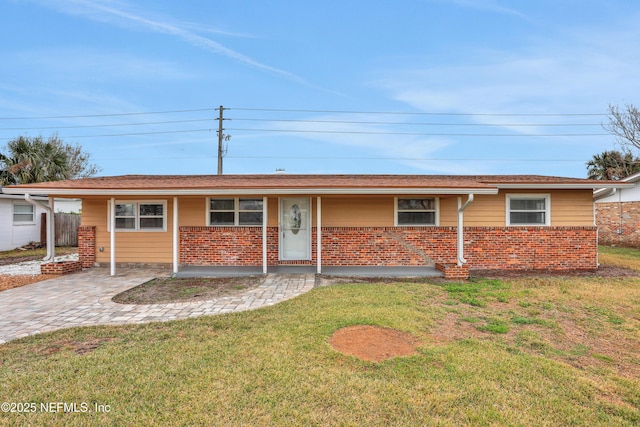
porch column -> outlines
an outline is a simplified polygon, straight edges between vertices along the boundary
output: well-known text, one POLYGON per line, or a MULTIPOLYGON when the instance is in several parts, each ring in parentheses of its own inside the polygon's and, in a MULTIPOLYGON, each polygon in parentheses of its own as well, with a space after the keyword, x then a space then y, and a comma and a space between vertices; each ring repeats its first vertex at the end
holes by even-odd
POLYGON ((110 198, 110 216, 109 220, 110 226, 110 275, 115 277, 116 273, 116 264, 115 266, 116 258, 116 248, 115 250, 116 238, 115 233, 116 223, 115 219, 116 215, 115 202, 115 198, 110 198))
POLYGON ((179 235, 178 204, 178 197, 174 197, 173 200, 173 272, 174 274, 178 273, 179 265, 179 235))
POLYGON ((48 199, 48 213, 46 217, 47 221, 47 253, 50 258, 51 262, 55 262, 55 248, 56 242, 55 223, 55 219, 54 198, 50 196, 48 199))
POLYGON ((267 270, 268 266, 267 265, 268 261, 267 252, 267 236, 268 226, 267 228, 268 220, 268 198, 263 196, 263 212, 262 235, 262 254, 263 274, 267 274, 267 270))
POLYGON ((458 197, 458 208, 457 237, 457 265, 460 267, 468 261, 464 257, 464 211, 468 206, 474 199, 474 194, 472 193, 468 195, 468 198, 464 205, 462 203, 462 197, 458 197))
POLYGON ((316 247, 317 255, 317 274, 321 274, 322 266, 322 217, 321 212, 322 214, 321 203, 321 198, 319 195, 317 198, 317 237, 316 235, 317 243, 317 249, 316 247))

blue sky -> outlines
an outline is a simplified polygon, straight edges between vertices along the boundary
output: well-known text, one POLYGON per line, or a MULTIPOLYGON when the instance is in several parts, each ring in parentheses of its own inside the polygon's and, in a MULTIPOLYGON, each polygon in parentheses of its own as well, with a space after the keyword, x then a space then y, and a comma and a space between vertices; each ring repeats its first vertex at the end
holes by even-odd
POLYGON ((217 108, 224 105, 224 133, 231 135, 224 163, 224 173, 270 173, 283 168, 289 173, 536 174, 585 177, 585 163, 595 154, 617 147, 600 125, 607 121, 608 105, 638 104, 640 59, 640 4, 636 1, 543 0, 514 2, 497 0, 285 1, 53 0, 0 0, 0 145, 19 135, 48 136, 55 132, 66 141, 79 144, 102 169, 100 175, 141 174, 202 174, 217 173, 217 108))

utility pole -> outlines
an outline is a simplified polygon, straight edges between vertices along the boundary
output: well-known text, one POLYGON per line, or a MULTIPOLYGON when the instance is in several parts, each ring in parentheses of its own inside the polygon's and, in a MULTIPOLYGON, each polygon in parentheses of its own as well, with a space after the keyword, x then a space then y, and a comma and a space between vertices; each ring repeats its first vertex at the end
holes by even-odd
POLYGON ((218 135, 218 163, 217 174, 222 176, 223 172, 223 141, 224 137, 223 130, 223 113, 224 109, 222 105, 219 108, 219 115, 218 122, 219 120, 218 135))

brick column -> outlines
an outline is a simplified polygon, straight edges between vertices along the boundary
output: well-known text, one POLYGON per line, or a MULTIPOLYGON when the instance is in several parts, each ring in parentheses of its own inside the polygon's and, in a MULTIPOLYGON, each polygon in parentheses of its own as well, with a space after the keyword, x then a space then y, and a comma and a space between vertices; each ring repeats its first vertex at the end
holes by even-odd
POLYGON ((96 226, 80 226, 78 229, 78 246, 79 260, 83 268, 88 268, 93 267, 96 259, 95 248, 95 242, 96 226))

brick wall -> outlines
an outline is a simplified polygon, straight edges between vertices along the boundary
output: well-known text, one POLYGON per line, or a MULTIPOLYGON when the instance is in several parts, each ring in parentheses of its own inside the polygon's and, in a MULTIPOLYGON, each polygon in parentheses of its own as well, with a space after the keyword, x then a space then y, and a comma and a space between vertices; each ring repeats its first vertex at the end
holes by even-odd
MULTIPOLYGON (((591 270, 597 268, 597 227, 466 227, 465 232, 465 257, 468 262, 467 267, 476 270, 489 269, 532 270, 591 270)), ((457 227, 328 227, 322 229, 322 262, 324 266, 434 266, 438 263, 445 265, 456 263, 457 227)), ((258 227, 180 227, 180 264, 224 266, 258 266, 262 264, 262 229, 258 227)), ((312 261, 278 261, 278 227, 268 227, 267 265, 292 264, 316 264, 316 228, 312 231, 312 261)))
POLYGON ((40 265, 41 270, 41 274, 46 275, 63 275, 68 274, 82 270, 82 263, 79 261, 63 261, 61 262, 44 263, 40 265))
POLYGON ((595 270, 597 266, 597 227, 467 227, 465 231, 465 256, 471 269, 503 269, 520 270, 524 269, 543 270, 595 270))
POLYGON ((78 250, 79 258, 82 268, 89 268, 94 265, 96 258, 95 248, 96 232, 96 226, 80 226, 78 229, 78 250))
POLYGON ((180 227, 179 264, 223 266, 254 266, 262 264, 262 227, 201 227, 197 226, 187 227, 180 227))
POLYGON ((599 231, 599 243, 603 245, 612 245, 630 247, 640 247, 640 202, 613 202, 609 203, 596 203, 596 218, 599 231))

